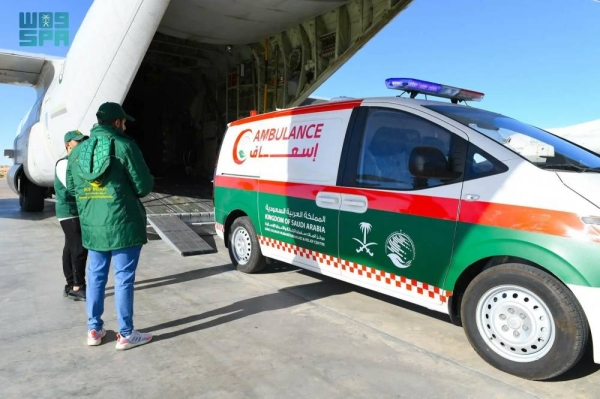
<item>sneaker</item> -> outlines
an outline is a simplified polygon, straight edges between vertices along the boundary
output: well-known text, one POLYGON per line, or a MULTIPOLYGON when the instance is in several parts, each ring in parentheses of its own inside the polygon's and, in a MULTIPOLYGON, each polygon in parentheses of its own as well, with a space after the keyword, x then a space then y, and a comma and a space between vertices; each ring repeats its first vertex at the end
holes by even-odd
POLYGON ((121 334, 117 334, 117 339, 116 350, 124 350, 132 348, 141 345, 145 344, 151 341, 153 335, 149 333, 141 333, 137 331, 133 330, 131 334, 125 338, 121 334))
POLYGON ((102 327, 102 331, 90 330, 88 331, 87 340, 87 345, 92 346, 96 346, 100 345, 101 341, 106 335, 106 330, 102 327))
POLYGON ((80 287, 80 289, 76 291, 71 288, 68 293, 68 298, 73 300, 76 301, 86 301, 86 292, 85 287, 80 287))
POLYGON ((63 297, 68 297, 68 294, 72 287, 68 285, 65 285, 63 291, 63 297))

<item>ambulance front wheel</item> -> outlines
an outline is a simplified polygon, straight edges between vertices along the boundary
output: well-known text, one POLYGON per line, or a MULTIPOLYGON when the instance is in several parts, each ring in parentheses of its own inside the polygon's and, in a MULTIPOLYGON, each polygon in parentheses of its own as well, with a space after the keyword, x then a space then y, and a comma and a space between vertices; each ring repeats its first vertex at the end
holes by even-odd
POLYGON ((244 216, 236 219, 233 223, 229 230, 228 247, 230 257, 233 264, 240 271, 246 273, 255 273, 261 271, 267 264, 266 258, 262 255, 256 232, 249 218, 244 216))
POLYGON ((486 362, 503 371, 530 380, 546 380, 563 374, 575 365, 581 358, 587 346, 589 328, 583 311, 577 300, 568 288, 551 275, 539 269, 522 264, 512 263, 497 266, 483 272, 474 279, 466 290, 461 306, 461 316, 467 337, 476 351, 486 362))

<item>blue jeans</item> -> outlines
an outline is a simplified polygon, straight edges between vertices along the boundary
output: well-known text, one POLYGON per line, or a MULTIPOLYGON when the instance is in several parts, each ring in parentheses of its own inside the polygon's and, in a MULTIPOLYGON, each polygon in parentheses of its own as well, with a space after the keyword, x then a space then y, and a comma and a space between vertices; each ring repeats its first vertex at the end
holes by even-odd
POLYGON ((86 305, 88 317, 88 330, 101 331, 104 324, 101 317, 104 311, 105 289, 112 257, 115 279, 115 301, 117 317, 121 336, 129 336, 133 329, 133 306, 135 274, 139 259, 142 245, 119 250, 103 252, 89 250, 88 257, 86 300, 86 305))

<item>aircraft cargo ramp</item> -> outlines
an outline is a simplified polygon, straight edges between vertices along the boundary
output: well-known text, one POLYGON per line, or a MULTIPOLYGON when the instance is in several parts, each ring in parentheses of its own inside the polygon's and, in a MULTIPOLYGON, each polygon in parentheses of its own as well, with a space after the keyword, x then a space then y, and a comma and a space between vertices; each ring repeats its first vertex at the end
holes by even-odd
POLYGON ((212 185, 205 183, 192 184, 188 182, 181 184, 171 181, 167 184, 161 180, 157 180, 154 191, 141 200, 146 209, 149 224, 158 235, 177 252, 183 256, 189 256, 210 253, 215 251, 193 227, 199 226, 203 232, 214 235, 214 207, 212 199, 212 185))

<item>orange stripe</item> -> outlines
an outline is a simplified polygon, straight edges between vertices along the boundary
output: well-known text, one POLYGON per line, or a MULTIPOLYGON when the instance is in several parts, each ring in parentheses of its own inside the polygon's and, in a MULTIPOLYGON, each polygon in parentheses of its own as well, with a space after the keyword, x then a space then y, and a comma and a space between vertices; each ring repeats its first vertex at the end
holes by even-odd
POLYGON ((325 112, 352 109, 361 105, 363 100, 351 100, 349 101, 344 101, 329 103, 306 106, 267 113, 240 119, 232 122, 230 126, 237 126, 253 122, 279 117, 325 112))
POLYGON ((571 238, 587 238, 596 242, 600 242, 600 230, 597 226, 585 224, 578 215, 574 213, 538 208, 492 203, 462 201, 459 220, 460 222, 504 228, 571 238))
POLYGON ((227 176, 216 176, 214 184, 216 188, 217 187, 235 189, 247 191, 258 191, 258 180, 254 178, 243 178, 227 176))

